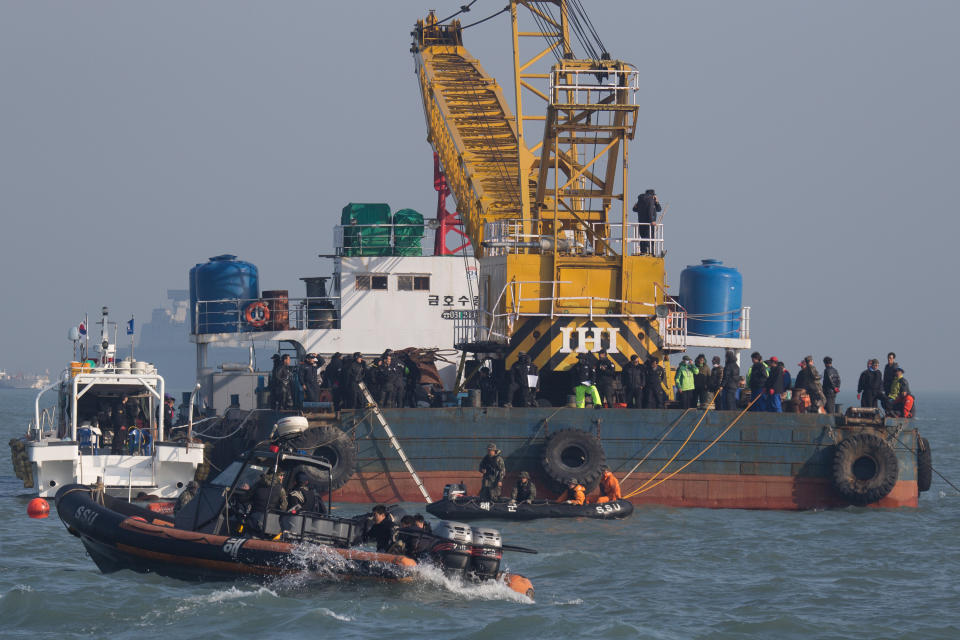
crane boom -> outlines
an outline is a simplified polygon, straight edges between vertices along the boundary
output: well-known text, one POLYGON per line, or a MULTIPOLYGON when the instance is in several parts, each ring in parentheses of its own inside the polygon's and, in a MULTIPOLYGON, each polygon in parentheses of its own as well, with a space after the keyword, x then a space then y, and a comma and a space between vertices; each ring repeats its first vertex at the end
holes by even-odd
POLYGON ((606 348, 617 363, 624 366, 631 355, 659 355, 663 347, 657 312, 665 302, 662 227, 658 224, 631 223, 628 218, 628 143, 636 131, 638 72, 631 66, 604 53, 598 58, 576 59, 569 42, 570 20, 566 0, 510 0, 514 71, 514 112, 507 103, 500 86, 463 47, 461 23, 438 24, 433 12, 415 26, 413 47, 429 139, 440 161, 479 262, 480 322, 466 329, 460 344, 503 343, 507 367, 524 350, 543 371, 562 371, 574 364, 578 353, 606 348), (521 13, 530 17, 536 28, 521 27, 521 13), (542 137, 535 142, 535 125, 542 125, 542 137), (530 40, 542 44, 527 55, 530 40), (551 61, 547 72, 537 68, 551 61), (544 111, 533 111, 543 101, 544 111))

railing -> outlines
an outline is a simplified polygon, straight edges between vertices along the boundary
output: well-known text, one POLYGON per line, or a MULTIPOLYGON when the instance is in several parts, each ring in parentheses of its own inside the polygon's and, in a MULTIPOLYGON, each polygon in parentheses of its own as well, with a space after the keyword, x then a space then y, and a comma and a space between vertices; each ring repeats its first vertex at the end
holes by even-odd
POLYGON ((423 256, 422 241, 425 235, 425 230, 435 226, 436 222, 432 220, 426 223, 414 224, 396 224, 392 223, 339 225, 334 227, 334 236, 336 255, 348 257, 363 256, 423 256))
POLYGON ((626 256, 649 255, 663 258, 665 249, 663 223, 584 223, 572 229, 565 228, 558 230, 556 244, 548 226, 554 221, 541 219, 530 220, 514 219, 502 219, 485 223, 483 246, 487 256, 494 256, 523 253, 557 253, 565 255, 616 255, 623 245, 624 232, 626 235, 626 256))
POLYGON ((551 104, 569 104, 607 106, 622 104, 636 105, 636 96, 639 89, 639 72, 633 69, 574 69, 559 67, 552 70, 549 81, 549 94, 551 104), (603 99, 615 94, 618 99, 611 101, 603 99), (626 96, 622 101, 619 96, 626 96))
POLYGON ((340 298, 329 297, 287 298, 226 299, 196 302, 192 325, 196 334, 231 333, 312 329, 339 329, 340 317, 340 298))
POLYGON ((742 340, 750 340, 750 307, 746 307, 716 314, 690 314, 678 305, 671 307, 661 323, 660 330, 664 346, 669 348, 683 350, 688 346, 688 336, 696 336, 700 338, 708 338, 742 340), (695 332, 691 333, 689 329, 691 322, 710 322, 727 323, 735 320, 737 324, 737 329, 730 331, 721 331, 714 333, 695 332))

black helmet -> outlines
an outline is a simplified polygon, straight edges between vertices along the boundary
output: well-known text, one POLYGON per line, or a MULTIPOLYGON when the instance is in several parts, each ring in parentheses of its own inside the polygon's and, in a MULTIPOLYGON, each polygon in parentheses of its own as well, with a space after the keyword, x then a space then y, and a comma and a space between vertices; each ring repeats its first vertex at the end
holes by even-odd
POLYGON ((299 484, 307 484, 309 481, 309 477, 307 473, 301 471, 301 472, 297 473, 296 478, 296 482, 299 484))

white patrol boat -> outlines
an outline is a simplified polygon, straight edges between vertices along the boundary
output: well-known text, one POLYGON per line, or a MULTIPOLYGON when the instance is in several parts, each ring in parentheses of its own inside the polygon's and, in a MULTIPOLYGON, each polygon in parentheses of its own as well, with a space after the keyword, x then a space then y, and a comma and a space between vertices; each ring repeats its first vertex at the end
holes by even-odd
POLYGON ((108 309, 102 307, 101 340, 95 347, 96 357, 88 360, 84 328, 73 328, 70 332, 75 358, 55 382, 42 388, 35 398, 34 415, 25 437, 10 440, 14 470, 26 487, 34 487, 40 497, 53 497, 61 486, 72 483, 87 484, 101 483, 109 494, 131 498, 175 498, 194 477, 198 466, 203 463, 203 444, 169 441, 172 424, 165 424, 163 408, 165 393, 164 380, 153 365, 128 358, 117 361, 115 340, 111 343, 109 330, 117 325, 108 320, 108 309))

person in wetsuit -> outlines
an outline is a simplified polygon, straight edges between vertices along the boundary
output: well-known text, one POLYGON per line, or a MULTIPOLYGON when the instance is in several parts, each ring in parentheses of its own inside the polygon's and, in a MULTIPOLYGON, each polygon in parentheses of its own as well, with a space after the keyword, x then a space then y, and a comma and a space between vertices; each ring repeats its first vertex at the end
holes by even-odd
POLYGON ((371 515, 367 518, 362 536, 362 540, 366 542, 371 541, 375 541, 377 552, 386 552, 395 541, 395 531, 393 517, 387 513, 386 508, 382 505, 378 504, 373 509, 371 515))

